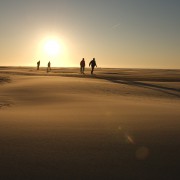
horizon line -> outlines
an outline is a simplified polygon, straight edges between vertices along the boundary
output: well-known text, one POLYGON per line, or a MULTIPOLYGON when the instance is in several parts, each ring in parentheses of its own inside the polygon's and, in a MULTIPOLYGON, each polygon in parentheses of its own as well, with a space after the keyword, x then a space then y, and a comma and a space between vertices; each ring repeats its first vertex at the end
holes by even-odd
MULTIPOLYGON (((98 67, 96 68, 103 69, 147 69, 151 70, 149 69, 154 69, 159 70, 157 69, 162 70, 180 70, 180 68, 156 68, 140 67, 98 67)), ((8 66, 0 66, 0 68, 9 68, 7 67, 12 68, 14 67, 19 68, 24 68, 22 67, 27 68, 37 68, 37 66, 10 66, 6 65, 8 66)), ((81 68, 78 66, 72 66, 74 67, 66 66, 60 66, 62 67, 58 66, 53 66, 50 68, 81 68)), ((47 66, 42 66, 39 68, 47 68, 47 66)), ((86 68, 90 68, 88 65, 86 68)))

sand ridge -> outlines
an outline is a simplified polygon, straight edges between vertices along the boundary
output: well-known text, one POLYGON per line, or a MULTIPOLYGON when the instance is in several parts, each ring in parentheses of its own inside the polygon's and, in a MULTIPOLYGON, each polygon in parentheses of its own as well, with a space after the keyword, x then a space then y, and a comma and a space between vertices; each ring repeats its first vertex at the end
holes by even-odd
POLYGON ((0 153, 1 161, 0 168, 1 172, 0 179, 10 179, 14 178, 23 179, 113 179, 174 179, 178 174, 178 164, 176 160, 179 158, 180 113, 179 112, 180 103, 179 99, 180 93, 179 71, 160 70, 116 69, 96 69, 94 76, 90 76, 88 68, 85 76, 80 74, 78 68, 67 68, 53 69, 51 73, 46 73, 43 69, 38 71, 31 67, 21 68, 9 67, 0 68, 0 76, 3 83, 0 82, 0 153), (162 81, 159 80, 163 74, 162 81))

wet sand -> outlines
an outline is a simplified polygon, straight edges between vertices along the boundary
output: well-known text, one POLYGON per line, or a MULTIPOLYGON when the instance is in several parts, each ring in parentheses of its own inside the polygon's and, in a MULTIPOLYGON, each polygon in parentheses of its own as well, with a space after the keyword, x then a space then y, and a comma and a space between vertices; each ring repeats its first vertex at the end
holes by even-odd
POLYGON ((78 68, 52 68, 51 72, 47 73, 46 68, 42 68, 38 71, 32 67, 0 67, 0 156, 1 160, 0 169, 0 179, 178 179, 179 162, 180 157, 179 153, 180 147, 179 139, 180 135, 180 70, 136 69, 109 69, 101 68, 95 69, 95 75, 91 76, 88 68, 85 75, 80 74, 78 68))

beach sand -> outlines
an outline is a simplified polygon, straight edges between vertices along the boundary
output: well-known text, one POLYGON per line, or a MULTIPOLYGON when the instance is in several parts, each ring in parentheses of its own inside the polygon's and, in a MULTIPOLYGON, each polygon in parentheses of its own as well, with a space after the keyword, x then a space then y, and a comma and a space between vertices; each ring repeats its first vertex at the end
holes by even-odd
POLYGON ((45 68, 41 68, 38 72, 34 67, 0 67, 0 179, 152 179, 178 179, 179 173, 178 174, 180 154, 180 70, 136 69, 117 69, 99 68, 95 69, 95 75, 90 75, 90 69, 86 69, 86 75, 79 74, 79 68, 53 68, 51 72, 47 73, 45 68))

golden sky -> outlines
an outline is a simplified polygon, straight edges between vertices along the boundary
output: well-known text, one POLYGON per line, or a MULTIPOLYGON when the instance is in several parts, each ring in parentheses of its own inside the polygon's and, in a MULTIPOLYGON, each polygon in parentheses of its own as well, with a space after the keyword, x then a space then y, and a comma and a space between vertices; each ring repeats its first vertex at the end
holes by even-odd
POLYGON ((36 61, 41 60, 41 65, 46 66, 49 60, 53 66, 64 67, 72 67, 79 66, 80 60, 84 57, 87 63, 95 56, 98 67, 137 68, 180 68, 180 23, 179 19, 180 15, 180 1, 176 0, 110 0, 30 0, 0 0, 0 24, 1 22, 0 35, 1 39, 0 44, 1 53, 0 54, 0 66, 36 66, 36 61))

